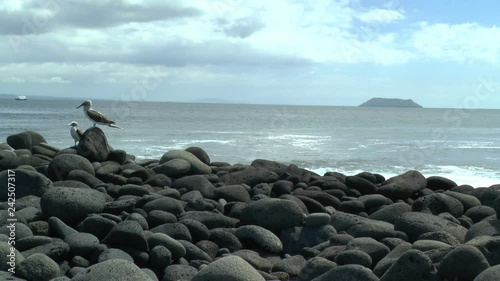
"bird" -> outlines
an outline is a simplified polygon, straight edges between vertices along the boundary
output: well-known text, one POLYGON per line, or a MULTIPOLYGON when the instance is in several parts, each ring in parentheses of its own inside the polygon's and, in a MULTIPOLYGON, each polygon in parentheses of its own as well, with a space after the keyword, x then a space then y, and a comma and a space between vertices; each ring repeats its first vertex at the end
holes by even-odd
POLYGON ((77 108, 83 107, 83 110, 87 118, 93 123, 93 127, 96 127, 96 124, 105 125, 115 128, 122 129, 122 128, 116 125, 114 121, 109 120, 106 116, 99 112, 91 108, 92 107, 92 103, 90 100, 86 100, 79 106, 77 108))
POLYGON ((73 121, 67 126, 71 126, 70 131, 70 133, 75 142, 75 147, 76 145, 76 143, 79 142, 83 134, 83 131, 77 128, 78 124, 76 121, 73 121))

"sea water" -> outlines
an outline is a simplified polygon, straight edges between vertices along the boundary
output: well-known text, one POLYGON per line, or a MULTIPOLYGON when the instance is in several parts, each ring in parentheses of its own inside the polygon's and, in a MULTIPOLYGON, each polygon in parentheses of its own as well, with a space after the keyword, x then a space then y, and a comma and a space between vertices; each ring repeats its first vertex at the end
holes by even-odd
MULTIPOLYGON (((166 102, 134 102, 93 100, 93 108, 105 114, 123 128, 122 130, 101 126, 108 138, 110 145, 117 149, 123 149, 139 158, 159 158, 168 150, 199 146, 206 150, 212 161, 248 164, 255 159, 260 158, 295 164, 322 174, 328 171, 336 171, 351 175, 363 171, 376 172, 388 177, 403 173, 414 168, 427 176, 438 175, 447 177, 461 184, 469 184, 476 187, 500 184, 500 110, 433 109, 403 108, 375 108, 316 106, 259 105, 170 103, 166 102)), ((42 134, 50 144, 61 147, 73 146, 68 124, 76 120, 83 131, 93 125, 77 107, 84 100, 38 100, 18 101, 2 99, 0 103, 0 142, 4 142, 7 136, 27 130, 33 130, 42 134)))

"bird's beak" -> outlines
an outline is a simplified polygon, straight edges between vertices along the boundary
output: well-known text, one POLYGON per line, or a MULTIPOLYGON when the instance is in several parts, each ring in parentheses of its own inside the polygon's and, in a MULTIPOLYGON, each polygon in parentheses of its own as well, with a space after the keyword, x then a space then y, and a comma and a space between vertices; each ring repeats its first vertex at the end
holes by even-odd
POLYGON ((71 123, 67 125, 69 126, 73 125, 71 124, 71 123))
POLYGON ((75 108, 79 108, 83 106, 85 104, 83 103, 79 106, 75 108))

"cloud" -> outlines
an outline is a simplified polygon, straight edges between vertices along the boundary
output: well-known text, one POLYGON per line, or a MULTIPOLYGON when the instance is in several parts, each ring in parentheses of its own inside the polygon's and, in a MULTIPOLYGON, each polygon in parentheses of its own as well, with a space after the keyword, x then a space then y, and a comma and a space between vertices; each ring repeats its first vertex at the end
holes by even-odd
POLYGON ((359 20, 365 23, 374 23, 383 24, 390 23, 396 21, 401 20, 405 18, 405 16, 402 12, 394 10, 382 9, 378 9, 378 8, 359 14, 357 17, 359 20))

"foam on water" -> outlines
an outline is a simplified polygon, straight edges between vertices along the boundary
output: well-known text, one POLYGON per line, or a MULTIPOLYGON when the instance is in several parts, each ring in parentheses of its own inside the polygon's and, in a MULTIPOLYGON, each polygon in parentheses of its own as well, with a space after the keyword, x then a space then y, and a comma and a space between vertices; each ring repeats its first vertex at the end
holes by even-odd
MULTIPOLYGON (((447 166, 428 166, 420 171, 425 177, 436 176, 441 176, 452 180, 459 185, 470 185, 474 187, 488 187, 496 184, 500 184, 500 172, 495 170, 478 167, 469 167, 447 166)), ((364 171, 358 169, 348 170, 340 168, 314 168, 310 170, 320 175, 324 175, 327 172, 334 171, 350 176, 363 172, 364 171)), ((398 175, 398 173, 382 171, 368 171, 370 172, 382 174, 387 179, 398 175)))

